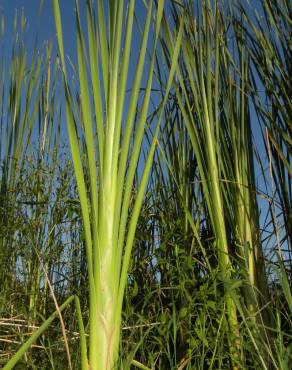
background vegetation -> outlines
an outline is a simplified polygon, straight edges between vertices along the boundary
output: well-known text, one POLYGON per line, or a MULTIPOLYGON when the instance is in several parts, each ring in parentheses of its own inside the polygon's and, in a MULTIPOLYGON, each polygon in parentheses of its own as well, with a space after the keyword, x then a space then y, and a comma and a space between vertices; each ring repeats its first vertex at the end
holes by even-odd
MULTIPOLYGON (((292 3, 287 0, 259 0, 254 10, 243 1, 229 3, 203 1, 150 1, 145 7, 145 19, 135 12, 134 2, 130 0, 127 15, 127 26, 113 26, 113 19, 123 19, 127 8, 109 1, 109 32, 100 0, 98 11, 89 2, 80 4, 80 12, 87 12, 88 37, 81 27, 78 8, 76 19, 78 66, 72 70, 78 83, 68 80, 58 24, 58 13, 55 9, 60 58, 54 58, 50 42, 28 57, 22 38, 25 28, 24 16, 15 19, 17 37, 8 62, 3 57, 0 64, 0 329, 0 364, 6 369, 44 369, 87 368, 87 344, 89 348, 89 362, 92 369, 111 369, 112 365, 97 365, 95 358, 92 313, 94 306, 106 315, 107 300, 94 302, 93 288, 102 293, 102 281, 106 281, 123 296, 120 328, 117 302, 117 321, 108 321, 116 330, 117 359, 113 349, 109 350, 117 369, 290 369, 292 361, 292 169, 291 165, 292 97, 291 77, 292 69, 292 3), (92 237, 93 255, 107 238, 109 214, 100 215, 111 199, 113 186, 117 191, 114 225, 112 251, 119 250, 101 276, 90 275, 102 260, 91 262, 88 241, 92 237), (136 37, 141 36, 141 48, 136 77, 131 75, 132 60, 127 61, 126 44, 131 14, 136 37), (110 128, 114 121, 113 170, 108 175, 112 185, 104 199, 99 194, 107 185, 108 147, 111 141, 110 128), (73 162, 68 141, 63 139, 63 123, 67 117, 73 162), (83 189, 89 205, 86 211, 79 199, 83 189), (27 340, 31 340, 24 354, 13 357, 27 340), (119 60, 116 52, 118 31, 122 34, 119 60), (121 271, 129 272, 125 282, 121 271), (101 94, 96 84, 98 72, 101 94), (135 229, 135 237, 131 244, 131 232, 135 229), (142 73, 144 63, 150 65, 142 73), (112 281, 107 274, 116 276, 112 281)), ((2 37, 6 35, 2 19, 2 37)))

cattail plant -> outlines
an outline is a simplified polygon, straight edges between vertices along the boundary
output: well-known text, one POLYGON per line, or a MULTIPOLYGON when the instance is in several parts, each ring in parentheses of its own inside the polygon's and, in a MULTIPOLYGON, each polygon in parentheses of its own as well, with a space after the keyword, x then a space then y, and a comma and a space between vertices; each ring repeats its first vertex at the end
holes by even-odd
MULTIPOLYGON (((201 178, 204 195, 215 236, 218 261, 221 272, 221 279, 226 288, 231 278, 231 261, 228 249, 226 226, 224 220, 223 196, 220 183, 219 138, 218 108, 219 100, 219 43, 218 16, 212 16, 210 10, 205 3, 203 10, 203 24, 197 23, 192 16, 192 8, 188 8, 188 16, 185 27, 186 37, 182 45, 182 62, 178 71, 178 82, 176 90, 176 95, 194 150, 201 178), (211 45, 211 18, 216 22, 212 25, 216 28, 214 40, 214 49, 211 45), (210 65, 214 60, 214 72, 210 65)), ((235 304, 230 293, 226 294, 227 317, 232 335, 230 346, 235 368, 240 358, 239 326, 235 304)), ((167 51, 173 48, 168 39, 170 31, 166 29, 166 42, 167 51)))
MULTIPOLYGON (((146 72, 144 67, 148 40, 151 28, 152 12, 153 5, 151 1, 147 4, 147 13, 138 60, 135 66, 130 59, 135 5, 135 1, 130 0, 126 9, 123 1, 111 1, 106 8, 102 0, 97 1, 97 16, 90 1, 86 2, 88 37, 87 47, 81 23, 78 4, 76 1, 76 16, 78 71, 80 87, 80 111, 76 113, 69 82, 67 76, 62 34, 61 18, 58 0, 53 0, 54 12, 63 75, 66 99, 66 112, 71 149, 78 187, 85 233, 90 303, 89 312, 89 354, 88 363, 91 369, 111 369, 117 365, 118 357, 122 306, 124 293, 127 280, 127 273, 137 222, 154 153, 162 112, 158 117, 156 128, 136 193, 136 200, 129 215, 129 207, 133 184, 146 125, 153 76, 154 64, 164 1, 159 1, 155 12, 154 23, 154 41, 145 92, 141 99, 140 92, 143 76, 146 72), (126 90, 128 86, 129 67, 136 70, 126 105, 126 90), (88 171, 89 185, 85 182, 85 171, 88 171), (134 127, 135 114, 138 114, 138 124, 134 127), (82 162, 84 154, 86 163, 85 169, 82 162), (82 141, 86 149, 84 153, 82 141), (108 23, 105 15, 108 14, 108 23), (87 59, 89 66, 87 70, 87 59)), ((176 42, 171 69, 166 87, 164 101, 166 101, 175 69, 181 35, 180 31, 176 42)), ((83 369, 87 366, 84 356, 83 369)))
MULTIPOLYGON (((226 296, 227 318, 231 334, 230 345, 232 362, 235 368, 244 360, 241 354, 239 328, 237 286, 245 292, 246 306, 249 316, 254 319, 260 307, 268 300, 262 252, 258 233, 259 217, 257 210, 254 175, 252 145, 248 97, 248 65, 243 46, 238 48, 239 68, 231 55, 227 38, 227 30, 221 18, 218 3, 213 12, 208 2, 204 2, 201 16, 195 17, 191 6, 186 5, 185 38, 182 44, 182 50, 178 73, 178 82, 176 86, 176 98, 193 146, 202 184, 203 193, 215 238, 214 247, 216 251, 220 273, 226 296), (236 282, 234 267, 238 264, 242 282, 236 282)), ((166 58, 172 47, 167 38, 168 32, 164 41, 166 58)), ((175 7, 173 12, 175 23, 178 12, 175 7)))
POLYGON ((275 222, 281 226, 281 244, 287 245, 287 255, 291 271, 291 263, 292 257, 291 253, 292 217, 292 201, 291 194, 292 190, 291 149, 291 128, 292 112, 291 95, 292 91, 290 73, 291 75, 291 63, 292 51, 290 39, 291 35, 291 19, 292 7, 289 1, 260 0, 259 4, 262 11, 261 18, 257 15, 255 20, 247 16, 245 8, 241 7, 241 14, 245 15, 245 22, 241 21, 237 15, 235 20, 238 36, 243 34, 249 47, 248 51, 252 62, 250 73, 254 88, 253 95, 256 109, 263 125, 263 136, 268 159, 271 166, 271 173, 274 183, 274 193, 280 201, 280 211, 275 222), (264 88, 265 94, 261 94, 264 88))
POLYGON ((2 58, 0 77, 0 150, 1 154, 0 233, 0 363, 7 370, 17 367, 57 368, 62 364, 72 369, 103 370, 137 368, 146 369, 189 369, 240 368, 288 369, 291 362, 291 236, 291 145, 290 60, 291 7, 286 0, 260 0, 258 9, 264 18, 257 18, 243 2, 183 1, 88 0, 75 4, 76 57, 66 58, 66 39, 58 0, 52 0, 59 53, 55 61, 51 42, 46 45, 45 54, 34 52, 30 59, 22 42, 14 50, 9 64, 2 58), (59 145, 65 126, 68 132, 68 152, 59 145), (261 128, 266 147, 258 139, 261 128), (60 86, 64 96, 56 95, 60 86))

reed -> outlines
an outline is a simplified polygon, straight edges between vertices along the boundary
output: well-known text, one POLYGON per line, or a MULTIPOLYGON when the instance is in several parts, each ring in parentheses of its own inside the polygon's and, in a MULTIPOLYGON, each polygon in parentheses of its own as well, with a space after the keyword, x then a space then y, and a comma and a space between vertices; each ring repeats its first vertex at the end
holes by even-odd
MULTIPOLYGON (((76 118, 67 76, 63 44, 61 19, 58 1, 53 1, 56 27, 63 74, 66 99, 66 112, 71 150, 77 181, 85 233, 90 303, 90 325, 88 366, 92 369, 111 369, 117 365, 118 358, 122 305, 134 235, 153 158, 158 133, 163 110, 159 113, 154 134, 139 184, 136 183, 136 196, 132 211, 128 212, 137 167, 147 120, 157 44, 164 5, 164 1, 159 1, 155 15, 154 41, 146 89, 140 104, 139 99, 152 16, 152 1, 147 4, 147 12, 137 64, 132 66, 136 71, 127 108, 125 101, 129 70, 135 1, 129 1, 127 11, 123 1, 110 2, 106 10, 102 1, 97 2, 97 16, 88 0, 87 4, 88 48, 85 44, 84 37, 80 22, 79 7, 76 1, 76 16, 78 71, 80 87, 80 113, 76 118), (87 187, 82 162, 83 154, 86 158, 86 169, 89 179, 89 187, 87 187), (137 126, 133 127, 136 112, 140 112, 137 126), (86 69, 86 58, 88 58, 90 70, 86 69), (81 137, 83 137, 86 149, 84 153, 81 137), (93 93, 93 99, 88 95, 91 89, 93 93), (83 130, 80 138, 78 135, 79 129, 83 130), (109 16, 107 25, 105 13, 109 16), (122 21, 126 15, 126 22, 122 21), (127 120, 122 119, 125 114, 127 120)), ((180 41, 178 36, 164 98, 166 102, 176 64, 180 41)), ((83 369, 88 365, 83 363, 83 369)))
MULTIPOLYGON (((291 47, 288 36, 291 32, 290 6, 286 0, 259 0, 259 10, 263 18, 258 19, 243 2, 225 6, 219 1, 98 1, 75 2, 76 57, 66 58, 65 30, 58 0, 52 0, 57 38, 58 56, 55 60, 51 42, 28 59, 24 43, 15 44, 8 63, 2 59, 0 79, 0 150, 1 154, 0 227, 0 363, 8 370, 14 367, 25 368, 57 369, 61 367, 102 370, 123 369, 289 369, 291 361, 291 252, 290 221, 291 179, 289 75, 291 47), (66 121, 69 141, 62 145, 63 128, 60 123, 66 121)), ((20 19, 20 28, 27 24, 23 15, 20 19)))

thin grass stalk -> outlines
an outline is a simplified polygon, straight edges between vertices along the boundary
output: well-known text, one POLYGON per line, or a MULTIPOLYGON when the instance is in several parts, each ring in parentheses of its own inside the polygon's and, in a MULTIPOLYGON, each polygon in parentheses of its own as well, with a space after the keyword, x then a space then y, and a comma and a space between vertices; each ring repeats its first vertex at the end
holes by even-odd
POLYGON ((79 329, 80 337, 80 342, 81 362, 81 370, 88 370, 88 364, 87 347, 86 338, 81 308, 79 299, 76 295, 75 298, 75 303, 79 329))

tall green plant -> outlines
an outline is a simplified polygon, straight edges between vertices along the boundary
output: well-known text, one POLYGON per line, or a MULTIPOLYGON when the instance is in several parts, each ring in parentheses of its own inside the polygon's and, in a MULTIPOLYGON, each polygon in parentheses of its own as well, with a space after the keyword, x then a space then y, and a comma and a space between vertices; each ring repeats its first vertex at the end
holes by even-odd
MULTIPOLYGON (((182 50, 176 86, 176 98, 195 153, 205 201, 207 205, 207 213, 214 235, 214 250, 217 256, 220 273, 219 279, 223 283, 227 309, 227 318, 231 334, 230 349, 234 366, 243 359, 240 354, 239 323, 237 316, 237 298, 240 286, 244 293, 247 312, 253 321, 257 318, 262 322, 261 316, 257 314, 259 310, 268 300, 268 292, 259 233, 259 215, 257 209, 252 144, 252 136, 248 96, 248 62, 243 44, 238 44, 238 52, 233 57, 224 18, 217 3, 213 11, 208 1, 203 3, 202 15, 194 16, 192 7, 183 2, 187 14, 184 31, 185 37, 182 44, 182 50)), ((172 47, 168 39, 170 32, 166 25, 166 36, 164 40, 166 60, 172 47)), ((174 5, 173 9, 174 21, 177 21, 178 10, 174 5)))
MULTIPOLYGON (((203 25, 198 18, 198 25, 192 15, 192 9, 186 5, 187 15, 185 30, 186 36, 182 45, 182 56, 180 67, 177 72, 178 76, 176 87, 176 97, 186 125, 194 150, 202 183, 203 192, 212 226, 215 234, 215 243, 221 275, 221 279, 226 293, 227 317, 231 333, 231 355, 235 367, 240 358, 239 326, 235 304, 232 298, 232 287, 231 282, 232 262, 229 254, 223 203, 223 197, 220 180, 221 168, 219 146, 219 136, 220 132, 219 123, 219 65, 220 61, 219 46, 221 40, 219 40, 218 15, 214 16, 205 3, 203 10, 203 25), (211 25, 215 28, 214 37, 211 38, 211 25), (214 70, 211 68, 214 61, 214 70), (212 39, 215 44, 210 44, 212 39)), ((166 57, 172 46, 169 40, 170 31, 166 26, 166 57)), ((174 12, 176 18, 178 12, 174 12)))
MULTIPOLYGON (((63 43, 61 19, 58 0, 53 0, 54 12, 64 81, 66 100, 66 112, 70 144, 77 182, 85 232, 90 304, 89 366, 92 370, 111 369, 117 365, 119 346, 121 315, 124 292, 127 281, 127 272, 138 218, 153 157, 162 114, 161 109, 157 122, 155 132, 140 179, 133 208, 129 215, 129 207, 135 175, 147 120, 157 42, 159 34, 164 1, 159 1, 155 15, 154 41, 144 96, 139 100, 142 79, 145 72, 144 64, 152 17, 152 2, 147 3, 147 13, 138 60, 135 67, 130 58, 135 1, 129 0, 127 10, 123 1, 111 1, 106 8, 102 0, 97 1, 97 16, 90 1, 86 2, 88 34, 88 48, 81 25, 78 2, 76 2, 76 16, 78 71, 80 87, 80 110, 77 115, 67 77, 63 43), (129 99, 126 104, 126 90, 131 68, 136 68, 129 99), (89 179, 88 187, 85 178, 85 170, 82 163, 84 155, 89 179), (135 128, 134 121, 138 113, 138 121, 135 128), (93 100, 88 94, 92 90, 93 100), (87 71, 86 59, 90 65, 87 71), (86 147, 83 151, 83 141, 86 147)), ((175 69, 182 34, 181 27, 173 54, 172 65, 166 88, 164 102, 167 99, 175 69)), ((83 363, 83 369, 88 365, 83 363)))
MULTIPOLYGON (((14 239, 16 231, 11 227, 16 216, 16 209, 14 205, 17 200, 17 182, 24 168, 28 153, 32 148, 33 136, 37 137, 36 129, 38 123, 40 146, 47 144, 55 138, 57 133, 45 130, 53 130, 54 99, 51 95, 50 88, 51 78, 49 61, 51 49, 47 47, 47 59, 43 61, 42 53, 38 54, 36 48, 33 50, 31 59, 28 63, 27 49, 22 40, 26 22, 23 12, 20 19, 21 26, 10 56, 6 59, 4 47, 0 64, 0 160, 1 164, 0 181, 0 249, 1 253, 0 278, 2 287, 13 287, 14 279, 7 276, 13 276, 17 258, 15 250, 11 251, 8 246, 14 239), (11 273, 6 272, 8 265, 11 273)), ((16 13, 14 24, 16 34, 19 21, 16 13)), ((53 149, 54 143, 50 143, 50 149, 53 149)))
POLYGON ((256 16, 255 20, 248 16, 246 10, 241 6, 241 13, 245 15, 246 23, 236 19, 239 34, 244 34, 249 47, 249 54, 253 63, 250 69, 250 73, 254 89, 253 93, 256 110, 264 126, 263 133, 267 157, 270 162, 274 184, 274 191, 279 200, 281 210, 278 224, 283 220, 283 232, 281 232, 281 243, 288 246, 289 265, 291 270, 292 252, 292 242, 291 238, 292 232, 292 167, 291 163, 292 107, 291 100, 292 88, 290 75, 291 71, 292 45, 290 40, 292 27, 291 22, 292 5, 290 1, 260 0, 262 18, 256 16), (264 90, 265 94, 260 94, 264 90))

